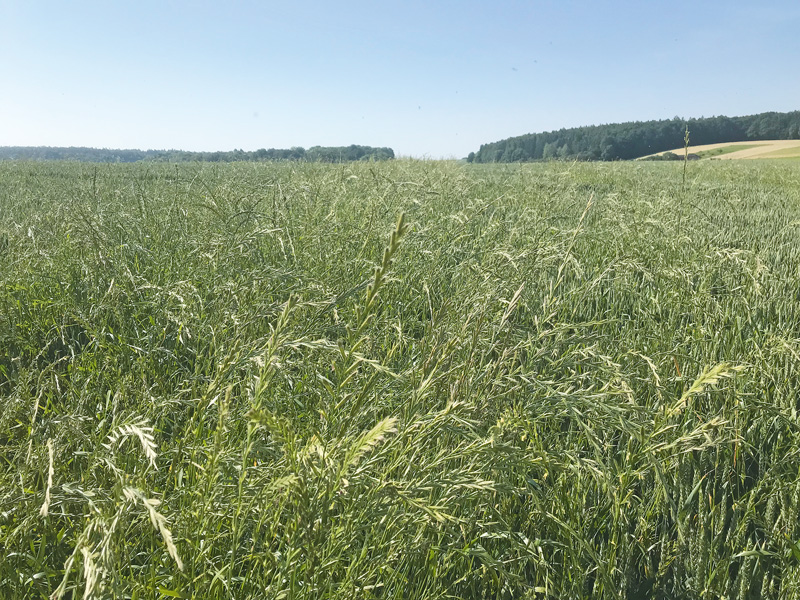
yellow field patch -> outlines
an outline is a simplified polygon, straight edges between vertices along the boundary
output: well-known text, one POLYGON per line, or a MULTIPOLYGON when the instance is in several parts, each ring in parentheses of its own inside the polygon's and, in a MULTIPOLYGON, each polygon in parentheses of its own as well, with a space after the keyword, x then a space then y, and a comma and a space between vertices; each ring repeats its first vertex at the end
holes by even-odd
MULTIPOLYGON (((703 160, 720 160, 743 159, 800 157, 800 140, 760 140, 756 141, 728 142, 716 144, 689 146, 688 150, 689 154, 698 154, 718 149, 725 149, 726 153, 708 157, 703 160), (732 150, 737 146, 743 146, 741 150, 732 150)), ((669 151, 683 157, 684 148, 680 147, 669 151)), ((656 154, 665 154, 661 152, 656 154)))
POLYGON ((760 156, 760 158, 796 158, 800 157, 800 144, 795 146, 772 151, 767 154, 760 156))

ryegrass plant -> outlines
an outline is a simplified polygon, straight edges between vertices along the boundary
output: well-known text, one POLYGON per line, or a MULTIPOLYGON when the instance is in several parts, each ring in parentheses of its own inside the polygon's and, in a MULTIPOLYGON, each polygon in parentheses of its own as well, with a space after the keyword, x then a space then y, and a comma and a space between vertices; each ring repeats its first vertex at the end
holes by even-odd
POLYGON ((684 183, 679 165, 655 163, 486 166, 400 160, 383 164, 102 165, 0 162, 0 594, 4 598, 534 598, 800 598, 800 431, 796 426, 800 383, 800 176, 790 165, 697 163, 684 183))

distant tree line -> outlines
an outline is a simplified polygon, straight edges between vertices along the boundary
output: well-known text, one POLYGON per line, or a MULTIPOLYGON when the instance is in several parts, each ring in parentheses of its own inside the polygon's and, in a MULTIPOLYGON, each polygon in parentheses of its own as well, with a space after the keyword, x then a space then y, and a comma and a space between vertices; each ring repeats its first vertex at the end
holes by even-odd
POLYGON ((100 149, 84 147, 46 147, 42 146, 32 147, 9 146, 0 148, 0 160, 29 160, 38 161, 63 160, 85 162, 135 162, 145 160, 156 160, 164 151, 149 150, 145 151, 132 149, 100 149))
POLYGON ((0 160, 32 160, 36 161, 59 160, 108 163, 149 161, 166 162, 188 162, 193 161, 212 162, 259 161, 302 161, 334 163, 371 160, 381 161, 395 158, 393 148, 351 145, 344 147, 327 147, 315 146, 308 149, 297 147, 286 149, 261 149, 253 151, 240 150, 207 152, 193 152, 178 150, 138 150, 102 149, 82 147, 0 147, 0 160))
POLYGON ((470 153, 466 160, 477 163, 514 162, 560 159, 571 160, 626 160, 677 148, 683 146, 685 129, 689 128, 691 145, 770 139, 800 139, 800 110, 786 113, 768 112, 749 116, 733 117, 718 116, 709 118, 658 120, 589 126, 539 133, 528 134, 482 145, 477 153, 470 153))

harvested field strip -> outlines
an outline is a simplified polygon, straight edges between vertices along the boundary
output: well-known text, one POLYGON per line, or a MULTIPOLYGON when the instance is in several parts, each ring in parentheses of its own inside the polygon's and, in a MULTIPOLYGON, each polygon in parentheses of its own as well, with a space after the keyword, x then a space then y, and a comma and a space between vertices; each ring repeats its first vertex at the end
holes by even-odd
POLYGON ((744 145, 728 145, 722 146, 712 149, 693 152, 701 158, 709 158, 741 151, 764 146, 761 144, 746 144, 744 145))
MULTIPOLYGON (((694 146, 688 148, 688 153, 698 155, 701 159, 728 160, 758 158, 767 158, 774 152, 785 151, 789 152, 788 156, 795 156, 794 152, 800 152, 800 140, 767 140, 755 142, 734 142, 694 146)), ((668 151, 682 158, 684 152, 684 147, 668 151)), ((784 153, 777 156, 786 156, 784 153)), ((657 155, 665 154, 665 151, 657 155)))
POLYGON ((796 145, 798 146, 789 147, 777 150, 761 155, 759 158, 795 158, 800 157, 800 144, 796 145))

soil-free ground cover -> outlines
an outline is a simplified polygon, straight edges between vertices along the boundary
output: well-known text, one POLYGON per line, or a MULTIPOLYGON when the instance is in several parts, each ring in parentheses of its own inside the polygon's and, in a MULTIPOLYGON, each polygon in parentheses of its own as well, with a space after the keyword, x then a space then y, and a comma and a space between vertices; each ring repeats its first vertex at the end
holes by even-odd
POLYGON ((377 164, 90 165, 0 162, 0 594, 4 598, 161 598, 796 598, 800 593, 800 280, 800 172, 789 163, 708 162, 677 163, 475 165, 400 161, 377 164))

